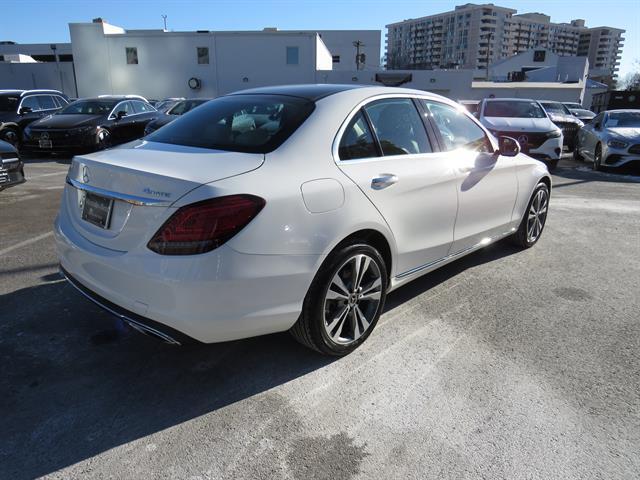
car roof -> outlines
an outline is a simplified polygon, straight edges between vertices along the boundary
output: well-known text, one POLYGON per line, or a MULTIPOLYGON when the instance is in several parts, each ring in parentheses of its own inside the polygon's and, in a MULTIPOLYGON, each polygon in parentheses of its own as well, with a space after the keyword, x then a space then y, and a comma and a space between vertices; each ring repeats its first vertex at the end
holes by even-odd
POLYGON ((115 100, 141 100, 147 102, 146 98, 138 95, 100 95, 95 97, 89 97, 78 99, 81 100, 98 100, 102 99, 115 100))
POLYGON ((483 99, 488 102, 499 101, 507 101, 520 102, 524 102, 539 101, 537 100, 525 98, 485 98, 487 99, 483 99))
POLYGON ((365 87, 364 85, 327 84, 301 84, 299 85, 286 85, 265 87, 261 87, 238 91, 231 94, 232 95, 257 94, 294 96, 306 99, 312 101, 316 101, 331 95, 341 92, 365 87))
POLYGON ((608 110, 603 113, 629 113, 631 112, 636 113, 640 113, 640 109, 616 109, 612 110, 608 110))

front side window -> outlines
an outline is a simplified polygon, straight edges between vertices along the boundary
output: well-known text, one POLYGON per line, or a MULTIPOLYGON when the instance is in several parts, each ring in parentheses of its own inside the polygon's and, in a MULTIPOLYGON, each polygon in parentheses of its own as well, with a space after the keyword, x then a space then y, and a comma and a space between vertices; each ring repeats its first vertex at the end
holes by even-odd
POLYGON ((546 116, 544 111, 536 101, 504 100, 487 101, 484 108, 484 117, 531 118, 545 118, 546 116))
POLYGON ((299 48, 297 47, 286 47, 286 64, 289 65, 298 65, 299 63, 299 48))
POLYGON ((481 152, 492 152, 493 149, 489 140, 483 129, 461 111, 448 105, 443 104, 426 100, 422 100, 425 108, 434 122, 439 132, 443 142, 443 151, 449 151, 463 149, 481 152))
POLYGON ((126 60, 127 64, 138 64, 138 57, 137 48, 135 47, 126 47, 126 60))
POLYGON ((126 101, 119 103, 114 110, 113 115, 117 116, 119 112, 124 112, 126 116, 131 115, 135 112, 134 111, 133 107, 130 101, 126 101))
POLYGON ((384 155, 398 155, 428 153, 432 150, 427 134, 419 114, 412 100, 407 98, 394 98, 375 101, 364 107, 370 119, 381 146, 384 155))
POLYGON ((207 47, 197 47, 197 63, 200 64, 209 64, 209 48, 207 47))
POLYGON ((378 157, 374 138, 367 122, 360 110, 353 118, 344 132, 339 145, 339 156, 341 160, 350 160, 354 159, 378 157))
POLYGON ((33 111, 37 111, 41 109, 39 104, 38 99, 36 96, 30 96, 32 97, 27 97, 22 100, 21 109, 24 108, 29 108, 33 111))
POLYGON ((302 98, 280 95, 241 94, 222 97, 209 101, 186 115, 181 116, 169 124, 146 137, 150 141, 212 149, 253 153, 268 153, 279 147, 307 118, 316 106, 313 102, 302 98))

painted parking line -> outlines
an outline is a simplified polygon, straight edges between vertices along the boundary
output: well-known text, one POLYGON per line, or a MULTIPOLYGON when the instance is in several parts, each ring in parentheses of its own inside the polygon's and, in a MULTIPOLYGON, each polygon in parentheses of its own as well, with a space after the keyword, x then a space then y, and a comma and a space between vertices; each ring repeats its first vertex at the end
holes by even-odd
POLYGON ((54 176, 63 175, 67 174, 69 172, 66 170, 64 171, 41 174, 32 176, 28 175, 26 180, 31 180, 39 178, 54 176))
POLYGON ((43 234, 36 236, 13 245, 2 250, 0 250, 0 257, 15 250, 32 244, 42 240, 49 237, 53 235, 53 232, 48 232, 43 234))

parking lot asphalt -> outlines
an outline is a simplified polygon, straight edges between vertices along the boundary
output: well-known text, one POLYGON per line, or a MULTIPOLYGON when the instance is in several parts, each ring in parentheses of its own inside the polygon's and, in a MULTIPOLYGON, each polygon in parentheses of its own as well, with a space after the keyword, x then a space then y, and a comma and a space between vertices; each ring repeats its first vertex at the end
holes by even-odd
POLYGON ((121 330, 111 317, 81 297, 59 277, 51 232, 68 163, 36 160, 26 165, 28 183, 0 192, 0 478, 64 478, 321 479, 398 478, 615 479, 638 478, 640 460, 640 176, 593 172, 584 165, 564 159, 556 171, 546 230, 536 247, 521 252, 503 240, 391 293, 381 321, 365 345, 342 360, 323 357, 301 347, 286 333, 209 346, 172 347, 137 333, 121 330))

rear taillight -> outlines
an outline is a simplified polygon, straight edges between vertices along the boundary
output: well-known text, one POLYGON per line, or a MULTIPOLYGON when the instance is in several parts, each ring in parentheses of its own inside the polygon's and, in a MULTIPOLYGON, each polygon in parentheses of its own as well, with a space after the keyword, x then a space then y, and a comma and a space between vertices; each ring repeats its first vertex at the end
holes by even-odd
POLYGON ((265 200, 259 197, 244 194, 220 197, 191 204, 180 208, 167 220, 149 242, 147 247, 157 253, 165 255, 188 255, 204 253, 219 247, 245 227, 261 210, 265 204, 265 200))

